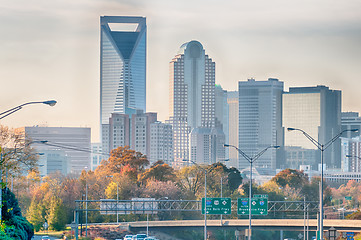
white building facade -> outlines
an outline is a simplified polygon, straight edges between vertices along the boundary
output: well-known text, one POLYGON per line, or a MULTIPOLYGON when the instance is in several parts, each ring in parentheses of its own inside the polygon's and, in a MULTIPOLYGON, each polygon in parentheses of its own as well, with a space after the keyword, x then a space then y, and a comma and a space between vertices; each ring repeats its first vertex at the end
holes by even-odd
POLYGON ((178 53, 170 63, 170 117, 168 122, 173 126, 173 135, 174 157, 175 165, 182 164, 183 161, 189 159, 189 136, 190 132, 193 128, 202 127, 211 128, 215 127, 215 64, 209 56, 205 54, 202 44, 197 41, 191 41, 182 45, 178 53))

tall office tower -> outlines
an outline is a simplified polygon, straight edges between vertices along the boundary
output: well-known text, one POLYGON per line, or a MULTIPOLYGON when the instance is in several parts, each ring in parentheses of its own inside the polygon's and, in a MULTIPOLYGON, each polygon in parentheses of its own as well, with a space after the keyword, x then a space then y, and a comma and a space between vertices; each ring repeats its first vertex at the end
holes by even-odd
POLYGON ((197 41, 190 41, 182 45, 178 53, 170 63, 170 118, 169 122, 173 128, 174 159, 177 165, 183 161, 189 159, 189 134, 192 128, 203 127, 211 128, 215 127, 215 64, 209 56, 205 54, 202 44, 197 41))
MULTIPOLYGON (((228 144, 235 146, 239 146, 238 141, 239 111, 239 95, 238 91, 228 91, 227 93, 228 113, 229 111, 228 118, 229 120, 228 124, 229 128, 228 133, 228 144)), ((239 167, 238 160, 238 152, 233 148, 227 148, 226 151, 228 152, 229 160, 229 164, 230 166, 238 168, 239 167)))
MULTIPOLYGON (((309 134, 309 135, 322 144, 325 144, 341 131, 341 91, 335 90, 331 90, 325 86, 318 86, 314 87, 300 87, 290 88, 289 91, 283 94, 283 125, 286 130, 289 127, 301 129, 309 134)), ((328 149, 324 151, 324 163, 328 169, 341 168, 340 153, 341 142, 338 138, 328 149)), ((306 149, 317 149, 314 144, 300 132, 296 131, 285 131, 285 146, 300 147, 306 149)), ((318 151, 317 159, 310 160, 312 165, 315 167, 320 163, 320 151, 318 151)))
POLYGON ((148 159, 151 165, 160 160, 169 165, 172 165, 173 161, 173 133, 171 124, 166 124, 157 121, 150 124, 150 153, 148 159))
POLYGON ((350 138, 341 138, 341 170, 344 172, 361 172, 361 136, 356 136, 358 137, 350 138))
MULTIPOLYGON (((239 81, 239 149, 241 150, 249 156, 253 156, 267 147, 271 145, 276 146, 276 145, 283 146, 282 111, 282 102, 283 82, 281 82, 276 79, 269 78, 268 81, 255 81, 254 79, 250 79, 247 81, 239 81)), ((281 159, 280 155, 277 155, 279 150, 271 148, 267 151, 255 162, 254 167, 275 169, 280 164, 276 161, 281 159)), ((249 162, 239 155, 239 168, 241 169, 249 167, 249 162)))
POLYGON ((361 132, 361 117, 360 117, 358 112, 342 112, 341 115, 341 128, 342 132, 344 130, 359 129, 359 131, 358 132, 354 132, 348 131, 349 132, 344 133, 343 137, 349 138, 353 138, 359 136, 360 136, 361 132))
MULTIPOLYGON (((57 161, 59 165, 58 169, 66 169, 67 173, 80 173, 83 169, 91 170, 90 150, 91 128, 65 127, 26 127, 21 130, 25 132, 25 138, 26 138, 32 141, 47 141, 47 144, 33 143, 32 147, 36 148, 38 152, 44 152, 47 157, 48 161, 49 171, 56 168, 54 165, 57 161), (64 166, 62 158, 66 155, 68 163, 64 166), (55 156, 59 159, 50 159, 56 150, 58 156, 55 156)), ((59 170, 64 172, 65 170, 59 170)))
POLYGON ((192 162, 196 162, 200 164, 207 164, 207 165, 223 161, 225 158, 225 150, 224 146, 225 140, 225 135, 220 128, 193 128, 190 134, 190 159, 192 162))
MULTIPOLYGON (((215 124, 216 128, 222 130, 224 134, 225 140, 224 138, 225 143, 229 143, 229 107, 227 101, 227 91, 222 89, 221 85, 216 84, 215 87, 215 124)), ((225 152, 225 154, 224 158, 229 159, 228 148, 225 152)), ((227 162, 228 166, 230 162, 227 162)))
MULTIPOLYGON (((119 113, 126 114, 128 109, 140 109, 146 112, 146 19, 142 17, 108 16, 102 16, 100 19, 101 30, 100 57, 100 120, 101 128, 110 128, 106 126, 112 113, 119 113), (134 30, 129 30, 129 27, 134 27, 134 30)), ((109 151, 112 149, 107 149, 103 146, 103 151, 109 151)), ((101 134, 107 131, 102 129, 101 134)), ((105 143, 105 146, 110 144, 105 143)))

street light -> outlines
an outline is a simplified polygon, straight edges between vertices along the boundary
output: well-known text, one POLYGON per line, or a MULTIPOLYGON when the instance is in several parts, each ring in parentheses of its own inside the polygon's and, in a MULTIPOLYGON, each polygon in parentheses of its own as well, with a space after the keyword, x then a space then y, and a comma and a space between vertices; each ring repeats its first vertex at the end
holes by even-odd
POLYGON ((320 193, 320 207, 319 205, 320 211, 320 224, 319 222, 320 239, 323 239, 323 221, 324 215, 323 217, 324 212, 323 205, 323 186, 324 170, 323 166, 324 162, 323 158, 324 154, 324 151, 336 141, 344 132, 349 132, 347 131, 354 132, 358 132, 358 129, 343 130, 338 134, 335 136, 325 144, 322 144, 313 138, 307 133, 304 130, 296 128, 287 128, 288 131, 299 131, 317 147, 321 152, 321 172, 320 193))
POLYGON ((58 102, 54 100, 49 100, 47 101, 30 102, 25 103, 13 108, 8 110, 1 113, 0 114, 0 119, 2 119, 16 112, 21 109, 22 109, 23 106, 33 104, 45 104, 51 106, 53 106, 58 102))
MULTIPOLYGON (((191 162, 192 163, 204 171, 205 177, 205 185, 204 200, 205 198, 204 207, 204 240, 207 240, 207 216, 206 205, 207 201, 206 203, 207 195, 207 170, 199 166, 198 164, 191 160, 188 161, 191 162)), ((183 161, 187 161, 186 159, 183 159, 183 161)))
POLYGON ((224 144, 224 147, 232 147, 236 149, 250 164, 250 176, 249 195, 249 223, 248 240, 251 240, 252 221, 251 207, 252 193, 252 176, 253 162, 255 161, 261 156, 270 148, 279 148, 279 146, 269 146, 264 149, 252 157, 250 157, 238 148, 235 146, 227 144, 224 144))

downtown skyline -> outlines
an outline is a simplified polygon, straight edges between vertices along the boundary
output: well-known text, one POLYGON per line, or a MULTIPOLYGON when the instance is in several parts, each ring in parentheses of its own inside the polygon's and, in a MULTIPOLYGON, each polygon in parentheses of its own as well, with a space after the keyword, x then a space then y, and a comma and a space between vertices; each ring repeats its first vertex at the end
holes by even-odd
POLYGON ((57 107, 30 106, 1 122, 9 127, 17 127, 48 124, 48 126, 86 126, 92 128, 92 141, 97 141, 99 136, 99 17, 103 15, 132 16, 143 16, 147 18, 148 31, 147 48, 147 112, 158 112, 159 119, 163 121, 169 117, 169 73, 168 64, 182 43, 193 40, 200 41, 216 64, 216 83, 230 91, 237 90, 238 82, 253 77, 257 80, 265 80, 271 77, 277 78, 284 82, 286 91, 291 87, 325 85, 333 89, 342 91, 342 111, 354 111, 361 112, 361 105, 357 98, 360 87, 361 39, 361 17, 358 13, 361 8, 361 4, 354 0, 346 3, 334 1, 327 1, 289 3, 285 1, 244 3, 235 1, 218 4, 214 1, 209 4, 202 0, 194 2, 194 8, 181 4, 158 0, 151 3, 144 1, 123 1, 119 3, 104 0, 101 4, 94 1, 81 1, 76 3, 56 1, 52 4, 40 1, 33 3, 21 2, 7 2, 0 13, 4 38, 0 40, 1 52, 0 60, 3 69, 0 74, 2 81, 3 92, 0 97, 2 111, 29 101, 54 99, 58 101, 57 107))

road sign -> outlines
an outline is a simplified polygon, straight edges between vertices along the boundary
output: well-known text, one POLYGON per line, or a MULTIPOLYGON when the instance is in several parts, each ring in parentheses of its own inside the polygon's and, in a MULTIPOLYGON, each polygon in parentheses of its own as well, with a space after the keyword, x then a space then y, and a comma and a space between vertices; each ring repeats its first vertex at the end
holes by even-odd
POLYGON ((43 227, 46 231, 47 230, 49 225, 48 224, 47 222, 44 222, 43 227))
MULTIPOLYGON (((268 213, 268 198, 252 198, 251 201, 252 206, 251 207, 252 215, 267 215, 268 213)), ((237 204, 237 211, 238 215, 249 215, 249 198, 239 198, 237 204)))
POLYGON ((345 200, 352 200, 352 197, 350 196, 345 196, 345 200))
POLYGON ((255 194, 254 193, 253 198, 267 198, 268 200, 268 194, 255 194))
POLYGON ((347 232, 346 235, 346 240, 354 240, 354 232, 347 232))
MULTIPOLYGON (((231 198, 207 198, 206 204, 206 208, 207 214, 219 214, 217 215, 224 214, 231 214, 231 198)), ((204 214, 204 198, 202 198, 202 214, 204 214)))

